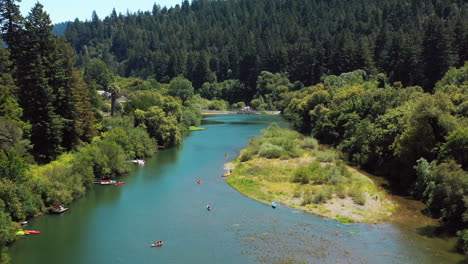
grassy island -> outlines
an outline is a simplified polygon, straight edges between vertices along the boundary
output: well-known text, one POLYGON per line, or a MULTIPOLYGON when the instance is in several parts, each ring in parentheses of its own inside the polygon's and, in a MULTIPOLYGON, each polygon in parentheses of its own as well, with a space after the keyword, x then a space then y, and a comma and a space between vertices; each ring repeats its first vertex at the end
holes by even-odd
POLYGON ((232 171, 226 182, 244 195, 264 203, 269 204, 273 201, 298 209, 318 215, 334 219, 344 223, 363 222, 373 223, 385 220, 395 212, 395 205, 387 199, 384 192, 378 189, 371 179, 346 164, 340 159, 340 154, 336 150, 320 148, 316 139, 304 136, 294 131, 280 128, 277 124, 272 124, 258 137, 253 138, 237 159, 226 167, 232 171))

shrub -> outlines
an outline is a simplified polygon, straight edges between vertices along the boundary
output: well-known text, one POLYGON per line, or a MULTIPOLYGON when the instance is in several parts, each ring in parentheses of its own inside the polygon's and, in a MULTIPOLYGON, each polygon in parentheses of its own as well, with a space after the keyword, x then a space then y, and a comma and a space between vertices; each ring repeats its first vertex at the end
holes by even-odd
POLYGON ((251 159, 252 159, 253 155, 254 154, 250 151, 244 151, 240 157, 240 161, 243 162, 245 162, 251 159))
POLYGON ((365 193, 360 190, 355 188, 351 190, 350 194, 352 197, 353 202, 360 205, 364 205, 366 201, 366 198, 365 193))
POLYGON ((310 169, 307 167, 301 167, 297 169, 293 176, 292 181, 293 182, 297 182, 303 184, 308 184, 309 182, 310 169))
POLYGON ((340 169, 338 167, 334 166, 330 166, 328 169, 328 173, 326 175, 326 180, 328 184, 337 185, 343 182, 344 182, 344 178, 341 175, 340 169))
POLYGON ((284 152, 284 150, 282 147, 275 145, 272 144, 268 142, 266 142, 261 145, 259 150, 258 153, 260 156, 271 159, 272 158, 278 158, 282 156, 284 152))
POLYGON ((315 193, 314 194, 312 200, 313 203, 318 204, 324 203, 331 199, 333 193, 331 188, 325 187, 320 189, 315 193))
POLYGON ((456 233, 458 238, 457 243, 457 247, 460 251, 466 255, 468 255, 468 229, 464 229, 464 230, 459 231, 456 233))
POLYGON ((326 177, 325 170, 327 169, 322 168, 322 166, 317 162, 312 162, 309 166, 310 173, 309 180, 313 182, 313 184, 324 184, 326 181, 326 177))
POLYGON ((311 137, 306 137, 300 144, 301 147, 304 148, 313 149, 317 149, 319 145, 317 140, 315 138, 311 137))
POLYGON ((293 196, 294 198, 298 198, 302 196, 302 191, 298 188, 296 188, 293 192, 293 196))
POLYGON ((306 192, 303 197, 303 201, 302 201, 301 205, 304 206, 308 204, 311 204, 313 200, 313 196, 311 192, 306 192))
POLYGON ((323 151, 320 151, 316 153, 317 157, 317 160, 321 162, 331 162, 335 161, 338 157, 338 153, 336 151, 332 150, 327 150, 323 151))
POLYGON ((336 195, 340 198, 343 199, 347 197, 347 190, 345 185, 344 185, 341 184, 336 186, 335 191, 336 195))

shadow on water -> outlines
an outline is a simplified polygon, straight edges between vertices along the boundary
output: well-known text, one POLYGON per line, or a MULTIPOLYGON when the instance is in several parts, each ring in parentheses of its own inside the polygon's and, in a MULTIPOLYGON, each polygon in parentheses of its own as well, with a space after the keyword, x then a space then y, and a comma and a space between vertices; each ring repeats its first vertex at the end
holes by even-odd
POLYGON ((201 125, 213 125, 220 124, 224 124, 224 122, 217 121, 213 120, 210 120, 205 118, 205 119, 202 120, 201 125))

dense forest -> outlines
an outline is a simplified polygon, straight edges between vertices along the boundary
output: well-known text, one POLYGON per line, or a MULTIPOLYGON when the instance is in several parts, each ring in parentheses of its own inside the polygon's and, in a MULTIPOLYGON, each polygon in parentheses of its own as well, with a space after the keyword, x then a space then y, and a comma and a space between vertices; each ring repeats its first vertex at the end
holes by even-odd
POLYGON ((391 82, 398 81, 405 85, 418 85, 429 91, 451 66, 460 67, 468 57, 468 3, 463 0, 335 0, 331 1, 317 0, 232 0, 220 1, 200 0, 186 1, 169 9, 155 4, 152 11, 122 14, 112 13, 102 20, 94 13, 91 21, 83 22, 76 20, 68 25, 65 36, 79 54, 79 64, 86 65, 91 58, 99 58, 121 76, 152 77, 165 83, 175 76, 182 75, 193 82, 195 89, 200 89, 205 82, 223 81, 237 78, 246 88, 234 101, 250 100, 255 93, 256 80, 261 71, 286 72, 291 81, 299 81, 306 85, 316 84, 323 75, 339 74, 361 68, 370 74, 385 73, 391 82))
POLYGON ((439 218, 449 232, 458 231, 461 249, 468 253, 468 58, 468 4, 464 1, 422 0, 406 1, 400 0, 332 1, 266 0, 186 1, 170 9, 154 5, 152 11, 124 15, 114 12, 102 20, 94 13, 91 21, 60 24, 54 31, 49 16, 38 2, 25 17, 20 14, 16 0, 0 0, 1 37, 6 45, 0 45, 0 231, 1 263, 7 263, 6 246, 15 240, 16 223, 47 212, 51 206, 69 203, 84 194, 96 179, 113 178, 129 170, 129 159, 149 157, 160 148, 178 145, 189 127, 201 123, 201 109, 239 108, 249 104, 259 110, 280 110, 297 130, 335 147, 347 155, 349 162, 389 179, 397 189, 426 203, 432 216, 439 218))

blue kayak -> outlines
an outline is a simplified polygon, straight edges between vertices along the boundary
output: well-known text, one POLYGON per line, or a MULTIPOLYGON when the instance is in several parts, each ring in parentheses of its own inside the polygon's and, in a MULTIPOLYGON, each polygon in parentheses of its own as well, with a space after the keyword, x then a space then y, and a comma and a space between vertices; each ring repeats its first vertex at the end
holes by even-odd
POLYGON ((272 202, 272 208, 276 208, 277 206, 278 205, 274 202, 272 202))

